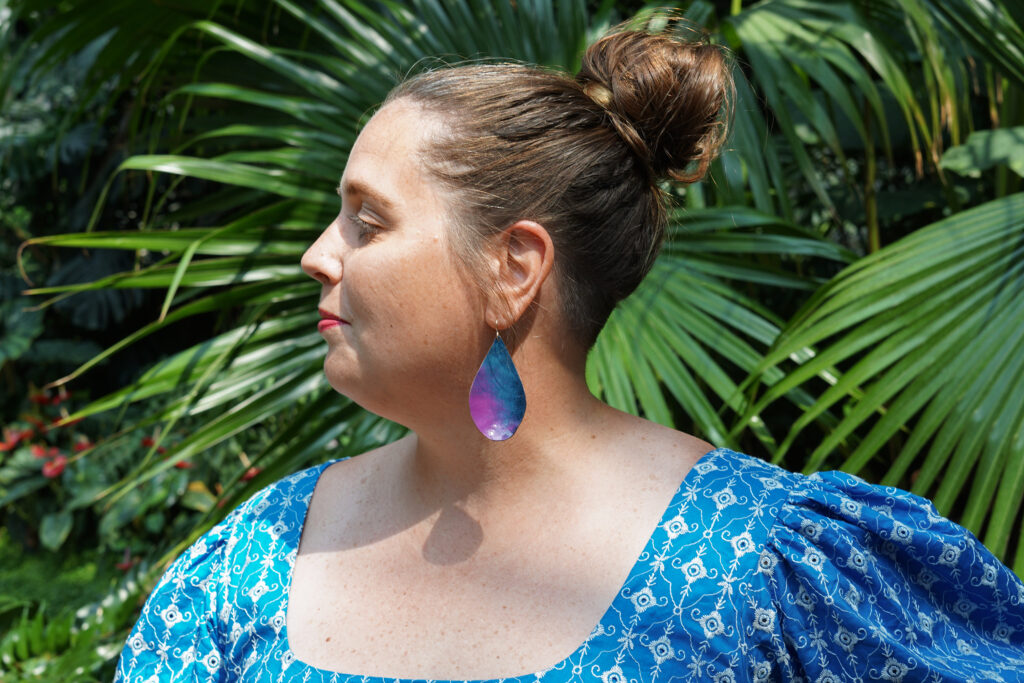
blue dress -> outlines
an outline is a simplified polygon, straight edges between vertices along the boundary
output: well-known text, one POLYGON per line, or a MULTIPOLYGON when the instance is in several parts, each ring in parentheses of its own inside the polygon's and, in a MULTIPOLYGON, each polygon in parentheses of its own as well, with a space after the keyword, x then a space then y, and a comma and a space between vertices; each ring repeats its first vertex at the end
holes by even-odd
MULTIPOLYGON (((901 490, 870 485, 855 476, 834 472, 803 476, 724 448, 705 454, 683 480, 626 581, 589 637, 570 655, 547 670, 504 679, 519 682, 600 681, 604 683, 802 681, 818 683, 860 681, 1024 681, 1024 584, 967 531, 937 514, 930 502, 901 490)), ((296 473, 266 488, 229 515, 174 562, 150 596, 123 650, 115 681, 298 681, 350 683, 396 680, 326 671, 299 661, 289 647, 286 619, 290 579, 310 498, 325 464, 296 473)))

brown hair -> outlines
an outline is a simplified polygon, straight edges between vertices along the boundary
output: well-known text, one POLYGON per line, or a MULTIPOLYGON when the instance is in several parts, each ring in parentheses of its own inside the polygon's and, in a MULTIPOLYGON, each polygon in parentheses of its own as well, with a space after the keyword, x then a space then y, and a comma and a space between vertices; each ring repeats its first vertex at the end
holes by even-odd
POLYGON ((705 42, 682 42, 665 33, 621 29, 597 41, 585 53, 578 76, 517 64, 484 64, 440 69, 420 74, 397 86, 387 100, 408 99, 441 116, 446 130, 423 151, 427 168, 450 190, 456 222, 455 250, 472 267, 486 237, 522 219, 533 220, 546 227, 555 246, 558 292, 566 322, 577 340, 589 348, 617 302, 632 293, 652 267, 665 233, 665 198, 657 182, 668 177, 689 183, 703 176, 724 138, 732 81, 723 49, 705 42))

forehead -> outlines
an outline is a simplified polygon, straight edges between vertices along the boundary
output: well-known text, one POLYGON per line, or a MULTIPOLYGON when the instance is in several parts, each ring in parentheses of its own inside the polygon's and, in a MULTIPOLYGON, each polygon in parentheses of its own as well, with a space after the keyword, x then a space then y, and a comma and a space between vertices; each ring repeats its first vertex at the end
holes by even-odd
POLYGON ((342 195, 375 199, 382 209, 403 209, 414 203, 422 208, 421 202, 426 196, 436 196, 425 168, 420 160, 420 152, 425 142, 440 124, 436 115, 427 112, 414 103, 398 100, 385 106, 374 115, 360 133, 350 153, 341 182, 342 195))

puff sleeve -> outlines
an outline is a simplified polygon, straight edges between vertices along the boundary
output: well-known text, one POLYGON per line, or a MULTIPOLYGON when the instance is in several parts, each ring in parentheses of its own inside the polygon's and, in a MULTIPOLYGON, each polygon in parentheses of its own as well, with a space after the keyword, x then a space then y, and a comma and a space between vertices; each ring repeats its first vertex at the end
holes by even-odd
POLYGON ((114 683, 133 683, 212 682, 225 680, 223 649, 216 627, 218 610, 224 603, 224 589, 227 584, 227 557, 236 540, 235 534, 240 511, 236 510, 198 540, 172 563, 148 598, 138 620, 127 639, 118 664, 114 683))
POLYGON ((787 679, 832 683, 844 681, 1024 681, 1024 584, 965 529, 939 515, 929 501, 899 489, 871 485, 854 476, 831 471, 802 479, 781 507, 760 562, 769 580, 772 606, 761 615, 766 625, 778 625, 776 660, 787 679))

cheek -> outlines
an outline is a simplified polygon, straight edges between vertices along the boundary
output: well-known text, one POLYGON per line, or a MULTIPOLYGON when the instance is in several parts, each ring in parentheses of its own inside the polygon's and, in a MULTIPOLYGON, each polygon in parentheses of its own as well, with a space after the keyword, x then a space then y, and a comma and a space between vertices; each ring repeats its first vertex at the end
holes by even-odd
POLYGON ((377 347, 418 354, 433 349, 443 354, 455 350, 447 347, 474 344, 484 310, 476 289, 456 267, 444 245, 432 240, 423 240, 416 249, 404 249, 400 254, 380 255, 372 261, 361 262, 358 273, 351 273, 353 281, 359 274, 360 282, 347 289, 353 311, 358 321, 364 323, 363 332, 372 336, 377 347))

